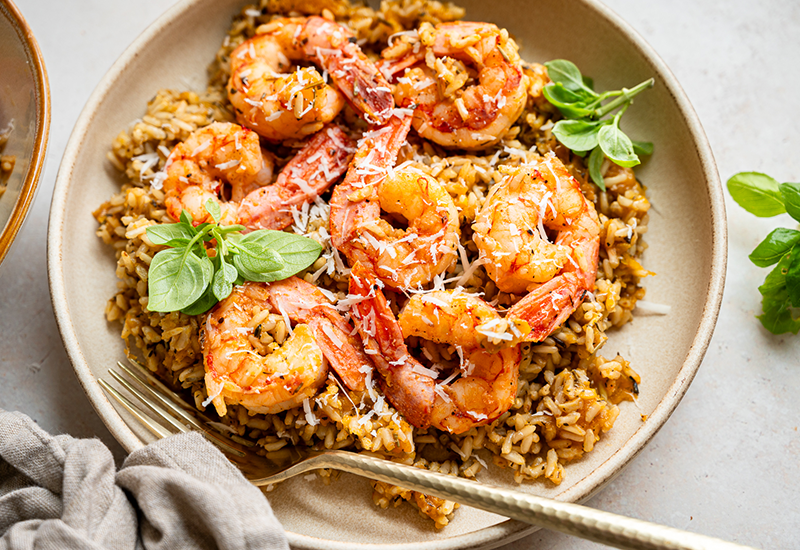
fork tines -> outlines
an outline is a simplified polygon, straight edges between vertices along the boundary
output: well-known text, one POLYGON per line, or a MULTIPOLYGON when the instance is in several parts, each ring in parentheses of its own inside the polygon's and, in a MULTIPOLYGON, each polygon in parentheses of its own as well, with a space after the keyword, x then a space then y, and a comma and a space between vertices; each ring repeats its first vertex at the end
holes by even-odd
POLYGON ((130 413, 158 438, 163 438, 178 432, 198 431, 229 456, 243 458, 252 453, 246 449, 246 443, 234 441, 219 430, 220 423, 215 422, 187 402, 161 382, 141 364, 129 358, 132 369, 120 362, 116 364, 125 376, 113 369, 107 370, 111 377, 136 399, 133 401, 104 380, 98 379, 99 383, 107 393, 130 413), (144 411, 137 403, 146 405, 150 414, 144 411), (135 385, 127 379, 135 381, 135 385))

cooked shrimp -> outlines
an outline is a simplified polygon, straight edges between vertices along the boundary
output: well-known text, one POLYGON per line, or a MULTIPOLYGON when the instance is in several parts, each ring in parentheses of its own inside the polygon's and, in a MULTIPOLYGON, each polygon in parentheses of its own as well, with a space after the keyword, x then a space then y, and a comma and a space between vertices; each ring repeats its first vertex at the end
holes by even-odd
POLYGON ((274 184, 257 189, 246 196, 240 203, 238 214, 239 223, 251 229, 267 229, 282 230, 293 223, 292 207, 298 207, 313 200, 328 189, 346 170, 355 150, 355 143, 337 126, 331 125, 326 129, 320 132, 290 161, 280 173, 277 180, 274 184))
POLYGON ((403 107, 415 106, 413 127, 423 137, 444 146, 466 149, 481 149, 498 142, 507 132, 523 111, 526 102, 527 78, 523 73, 517 47, 506 31, 488 23, 452 22, 434 26, 423 22, 418 32, 418 44, 413 37, 403 36, 405 47, 390 46, 382 53, 388 60, 381 65, 385 73, 399 76, 394 92, 396 102, 403 107))
POLYGON ((313 137, 283 169, 274 184, 270 186, 274 165, 271 155, 260 148, 258 136, 249 129, 230 123, 214 123, 196 131, 173 149, 164 167, 165 178, 163 182, 167 212, 176 221, 184 208, 191 214, 195 224, 214 221, 204 206, 209 199, 218 202, 222 215, 221 223, 227 225, 240 223, 251 229, 283 229, 292 223, 291 208, 311 201, 341 177, 346 170, 354 147, 353 142, 334 124, 313 137), (223 200, 225 183, 231 186, 230 201, 223 200))
POLYGON ((308 324, 317 343, 322 349, 331 366, 348 388, 354 390, 365 390, 365 375, 363 367, 371 365, 371 361, 364 352, 352 326, 334 307, 331 302, 317 287, 297 277, 290 278, 270 284, 269 293, 273 308, 289 317, 292 321, 308 324))
POLYGON ((391 119, 389 124, 366 135, 344 181, 334 189, 331 201, 331 232, 333 244, 353 263, 360 262, 371 269, 385 284, 395 288, 413 288, 431 281, 433 277, 445 271, 457 257, 456 250, 459 234, 458 213, 451 196, 439 181, 412 167, 391 168, 408 131, 410 117, 406 116, 391 119), (406 229, 397 228, 381 217, 381 211, 409 225, 406 229))
POLYGON ((248 327, 254 307, 265 309, 270 305, 263 286, 252 284, 235 287, 230 296, 215 306, 207 316, 201 332, 201 339, 206 373, 205 378, 207 392, 220 416, 224 416, 227 411, 226 403, 239 404, 256 413, 275 413, 298 405, 313 395, 326 378, 327 364, 307 325, 296 325, 291 336, 274 352, 265 356, 258 355, 249 337, 255 329, 248 327))
POLYGON ((598 262, 600 222, 593 205, 585 199, 578 183, 554 155, 548 155, 534 166, 528 165, 508 170, 506 177, 492 188, 473 226, 473 238, 478 247, 487 273, 503 292, 527 295, 509 310, 507 317, 525 319, 532 329, 526 340, 539 342, 566 320, 582 301, 587 291, 591 291, 594 285, 598 262))
MULTIPOLYGON (((178 220, 183 209, 188 210, 196 224, 213 221, 204 206, 209 198, 218 202, 223 189, 223 182, 231 185, 231 196, 241 199, 255 187, 267 184, 272 177, 273 163, 271 157, 260 149, 258 136, 254 132, 231 123, 215 122, 192 133, 185 141, 178 144, 170 154, 165 164, 163 185, 167 212, 173 219, 178 220)), ((238 219, 238 208, 235 202, 221 202, 222 224, 236 224, 238 219)))
MULTIPOLYGON (((483 349, 481 336, 477 329, 505 322, 490 305, 473 296, 441 291, 412 297, 396 319, 374 275, 358 262, 351 270, 350 293, 361 298, 351 311, 365 346, 381 376, 384 394, 412 425, 421 428, 431 426, 454 433, 461 433, 473 427, 491 422, 510 407, 515 398, 520 358, 519 347, 512 342, 495 353, 483 349), (416 336, 456 346, 463 358, 460 368, 462 377, 452 382, 439 383, 429 374, 433 371, 422 366, 409 352, 404 338, 416 336)), ((527 332, 527 324, 520 323, 514 327, 518 339, 527 332)))
POLYGON ((355 43, 355 36, 346 27, 318 16, 303 18, 282 18, 258 27, 256 36, 242 43, 231 55, 231 75, 228 86, 229 98, 236 112, 237 120, 269 140, 278 141, 294 138, 302 138, 318 131, 337 116, 347 99, 368 122, 381 124, 387 121, 394 104, 391 89, 383 76, 355 43), (313 66, 295 70, 295 62, 312 62, 323 70, 322 76, 313 66), (327 84, 324 74, 329 74, 336 88, 327 84))
POLYGON ((441 344, 455 345, 461 359, 460 378, 448 383, 442 381, 435 386, 436 399, 431 409, 430 425, 454 433, 461 433, 473 427, 490 423, 510 408, 515 399, 521 356, 518 343, 530 329, 524 321, 506 322, 493 307, 473 295, 455 293, 451 291, 437 291, 426 294, 415 294, 408 302, 398 316, 398 323, 405 338, 415 336, 441 344), (493 339, 505 346, 495 351, 486 350, 493 339))
POLYGON ((269 284, 248 282, 234 288, 230 296, 215 306, 206 317, 200 334, 205 362, 207 392, 220 415, 226 413, 226 403, 237 403, 254 412, 273 413, 296 406, 315 393, 326 377, 328 362, 349 389, 363 390, 365 377, 363 366, 372 364, 351 333, 354 329, 335 309, 327 298, 315 287, 295 277, 269 284), (250 338, 260 329, 253 323, 254 312, 270 311, 299 324, 294 327, 292 334, 279 349, 266 356, 258 355, 250 338))
POLYGON ((362 340, 366 351, 381 376, 379 379, 382 391, 388 400, 405 418, 411 424, 419 428, 424 428, 430 425, 431 410, 435 398, 433 378, 425 374, 425 369, 409 354, 399 325, 381 289, 382 285, 370 270, 358 262, 352 266, 349 285, 350 294, 359 298, 350 311, 362 340))

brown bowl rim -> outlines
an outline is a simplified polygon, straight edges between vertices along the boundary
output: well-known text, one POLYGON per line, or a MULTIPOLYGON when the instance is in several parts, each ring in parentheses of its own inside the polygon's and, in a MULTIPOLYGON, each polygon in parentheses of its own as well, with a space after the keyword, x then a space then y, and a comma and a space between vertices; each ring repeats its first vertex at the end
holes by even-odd
POLYGON ((51 113, 50 108, 50 95, 49 82, 43 56, 33 33, 22 14, 11 0, 1 0, 0 9, 7 12, 18 34, 21 38, 33 66, 36 85, 37 115, 36 133, 31 164, 25 176, 21 190, 8 221, 0 234, 0 263, 2 263, 22 225, 28 211, 34 199, 39 179, 43 170, 47 148, 51 113))

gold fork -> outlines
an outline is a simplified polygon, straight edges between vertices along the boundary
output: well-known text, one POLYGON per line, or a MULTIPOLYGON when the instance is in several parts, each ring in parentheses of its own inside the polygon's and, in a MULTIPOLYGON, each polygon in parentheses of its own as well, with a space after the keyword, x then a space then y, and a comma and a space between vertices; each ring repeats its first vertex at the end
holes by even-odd
POLYGON ((102 379, 97 380, 107 393, 156 436, 163 438, 178 432, 198 431, 218 447, 242 472, 249 481, 258 486, 272 485, 309 471, 325 468, 335 469, 432 495, 542 527, 618 548, 630 550, 653 549, 728 550, 750 548, 721 540, 602 511, 575 504, 563 502, 481 483, 347 451, 329 451, 311 452, 293 448, 291 458, 285 462, 275 462, 255 453, 246 442, 233 440, 224 433, 224 426, 213 421, 163 384, 141 365, 131 360, 132 369, 119 362, 118 367, 129 379, 111 368, 107 373, 140 403, 145 405, 151 414, 146 413, 129 398, 102 379))

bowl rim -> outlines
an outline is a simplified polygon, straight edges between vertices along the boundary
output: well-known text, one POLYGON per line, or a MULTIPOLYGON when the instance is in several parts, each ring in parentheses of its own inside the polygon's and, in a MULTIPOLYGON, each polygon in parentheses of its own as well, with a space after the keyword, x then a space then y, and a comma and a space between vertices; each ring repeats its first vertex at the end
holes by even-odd
MULTIPOLYGON (((694 138, 697 154, 705 180, 711 211, 711 250, 709 283, 698 328, 676 378, 645 423, 616 451, 591 474, 591 483, 580 482, 559 496, 563 500, 580 502, 591 496, 623 470, 661 428, 679 403, 697 372, 711 339, 722 302, 727 262, 727 229, 723 190, 709 142, 696 113, 684 91, 671 71, 645 39, 617 14, 598 0, 574 0, 593 11, 626 39, 652 68, 672 97, 689 131, 694 138)), ((178 18, 204 0, 182 0, 170 8, 140 34, 125 50, 95 88, 79 117, 67 144, 57 176, 51 205, 47 252, 51 299, 62 340, 77 376, 92 405, 115 437, 129 453, 144 444, 128 426, 102 391, 97 383, 81 350, 75 329, 70 318, 64 283, 64 269, 61 247, 66 201, 72 173, 84 139, 98 107, 128 65, 151 39, 178 18)), ((493 548, 524 537, 539 528, 514 520, 507 520, 492 526, 447 538, 418 543, 384 544, 340 542, 287 531, 287 536, 292 547, 314 549, 324 548, 333 550, 358 549, 389 550, 479 548, 493 548)))
POLYGON ((1 0, 0 10, 6 12, 25 48, 28 59, 32 66, 35 83, 35 95, 37 104, 36 115, 37 122, 31 163, 24 178, 22 186, 8 221, 0 234, 0 263, 2 263, 22 225, 35 196, 38 183, 44 167, 48 142, 51 113, 50 108, 50 95, 49 82, 43 56, 33 33, 22 14, 11 0, 1 0))

